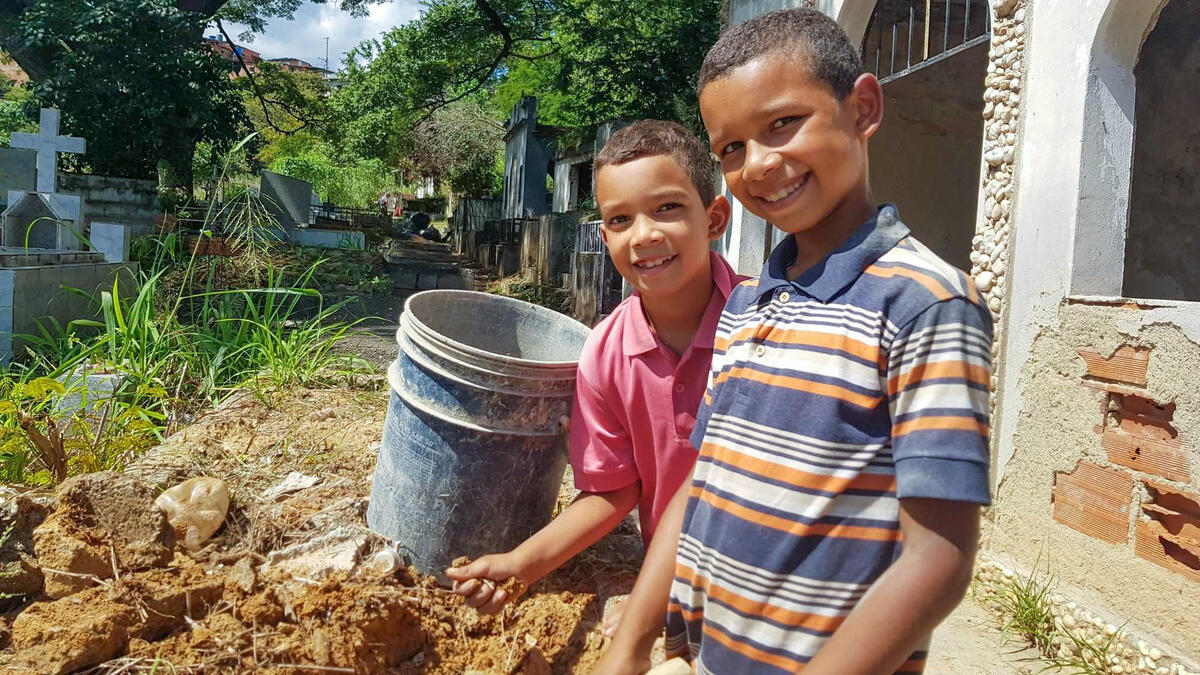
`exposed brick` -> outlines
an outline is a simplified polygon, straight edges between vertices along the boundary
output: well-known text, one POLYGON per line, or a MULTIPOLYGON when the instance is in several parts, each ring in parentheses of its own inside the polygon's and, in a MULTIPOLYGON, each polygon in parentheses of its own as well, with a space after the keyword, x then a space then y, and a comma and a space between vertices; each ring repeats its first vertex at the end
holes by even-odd
POLYGON ((1136 530, 1135 549, 1138 556, 1168 569, 1200 581, 1200 496, 1158 483, 1145 480, 1144 485, 1150 497, 1142 504, 1141 515, 1136 530))
POLYGON ((1116 350, 1111 356, 1106 358, 1093 348, 1089 347, 1078 349, 1077 353, 1081 356, 1087 365, 1088 375, 1095 378, 1140 386, 1147 385, 1147 373, 1150 350, 1146 348, 1136 348, 1125 344, 1116 350))
POLYGON ((1188 483, 1191 477, 1191 459, 1178 438, 1166 441, 1133 435, 1119 429, 1110 429, 1104 432, 1103 445, 1110 462, 1172 480, 1188 483))
POLYGON ((1129 511, 1132 499, 1133 479, 1127 472, 1102 467, 1089 461, 1080 461, 1072 472, 1056 472, 1052 497, 1054 519, 1065 525, 1090 536, 1113 543, 1124 543, 1128 541, 1129 511))

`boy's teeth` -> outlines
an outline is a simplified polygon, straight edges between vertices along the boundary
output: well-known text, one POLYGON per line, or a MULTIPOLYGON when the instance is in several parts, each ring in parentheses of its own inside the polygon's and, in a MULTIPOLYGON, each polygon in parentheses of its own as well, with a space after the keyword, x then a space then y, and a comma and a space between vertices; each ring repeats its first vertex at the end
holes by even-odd
POLYGON ((766 196, 763 199, 769 202, 774 202, 780 200, 798 190, 802 183, 801 181, 793 185, 766 196))
POLYGON ((642 261, 637 263, 638 266, 644 269, 656 267, 665 263, 672 259, 673 259, 674 255, 669 257, 660 259, 655 261, 647 262, 642 261))

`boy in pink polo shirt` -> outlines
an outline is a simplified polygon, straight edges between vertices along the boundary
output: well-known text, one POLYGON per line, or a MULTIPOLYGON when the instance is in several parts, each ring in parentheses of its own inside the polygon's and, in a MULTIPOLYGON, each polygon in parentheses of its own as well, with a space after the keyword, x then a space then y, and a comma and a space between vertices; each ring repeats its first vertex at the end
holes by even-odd
POLYGON ((696 455, 689 438, 707 381, 717 323, 730 291, 741 281, 722 257, 710 251, 710 244, 724 233, 731 208, 724 196, 717 194, 711 158, 703 143, 679 124, 647 119, 616 132, 594 160, 595 197, 603 219, 602 234, 615 267, 636 291, 594 329, 581 353, 570 432, 570 458, 580 496, 551 523, 510 552, 484 556, 466 566, 447 570, 456 591, 481 612, 496 612, 511 598, 491 582, 516 577, 527 585, 534 583, 613 530, 632 509, 638 506, 643 540, 648 546, 661 515, 681 484, 689 477, 696 455))

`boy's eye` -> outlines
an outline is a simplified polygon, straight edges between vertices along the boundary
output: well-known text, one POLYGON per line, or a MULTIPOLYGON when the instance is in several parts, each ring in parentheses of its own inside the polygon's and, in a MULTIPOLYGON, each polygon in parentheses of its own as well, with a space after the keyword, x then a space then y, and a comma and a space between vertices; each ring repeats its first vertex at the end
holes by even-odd
POLYGON ((724 146, 721 151, 721 158, 741 149, 744 144, 739 141, 737 142, 733 142, 724 146))
POLYGON ((621 215, 619 216, 615 216, 607 220, 607 225, 612 226, 623 224, 629 220, 628 216, 621 215))
POLYGON ((771 124, 771 130, 777 130, 790 123, 800 119, 799 117, 789 116, 788 117, 784 117, 777 120, 771 124))
POLYGON ((658 208, 658 212, 662 212, 671 210, 682 207, 677 203, 666 203, 658 208))

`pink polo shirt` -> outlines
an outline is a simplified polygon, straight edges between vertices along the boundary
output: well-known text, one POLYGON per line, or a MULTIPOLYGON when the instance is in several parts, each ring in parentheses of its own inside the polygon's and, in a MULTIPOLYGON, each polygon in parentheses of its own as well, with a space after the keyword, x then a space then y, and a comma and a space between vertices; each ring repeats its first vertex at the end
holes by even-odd
POLYGON ((642 488, 638 506, 644 542, 649 543, 659 519, 676 490, 689 475, 697 454, 689 439, 708 380, 716 328, 729 293, 742 280, 719 254, 709 253, 715 287, 699 328, 688 349, 679 357, 658 339, 644 312, 638 293, 622 302, 588 337, 580 357, 570 431, 570 457, 577 489, 589 492, 611 492, 640 481, 642 488))

